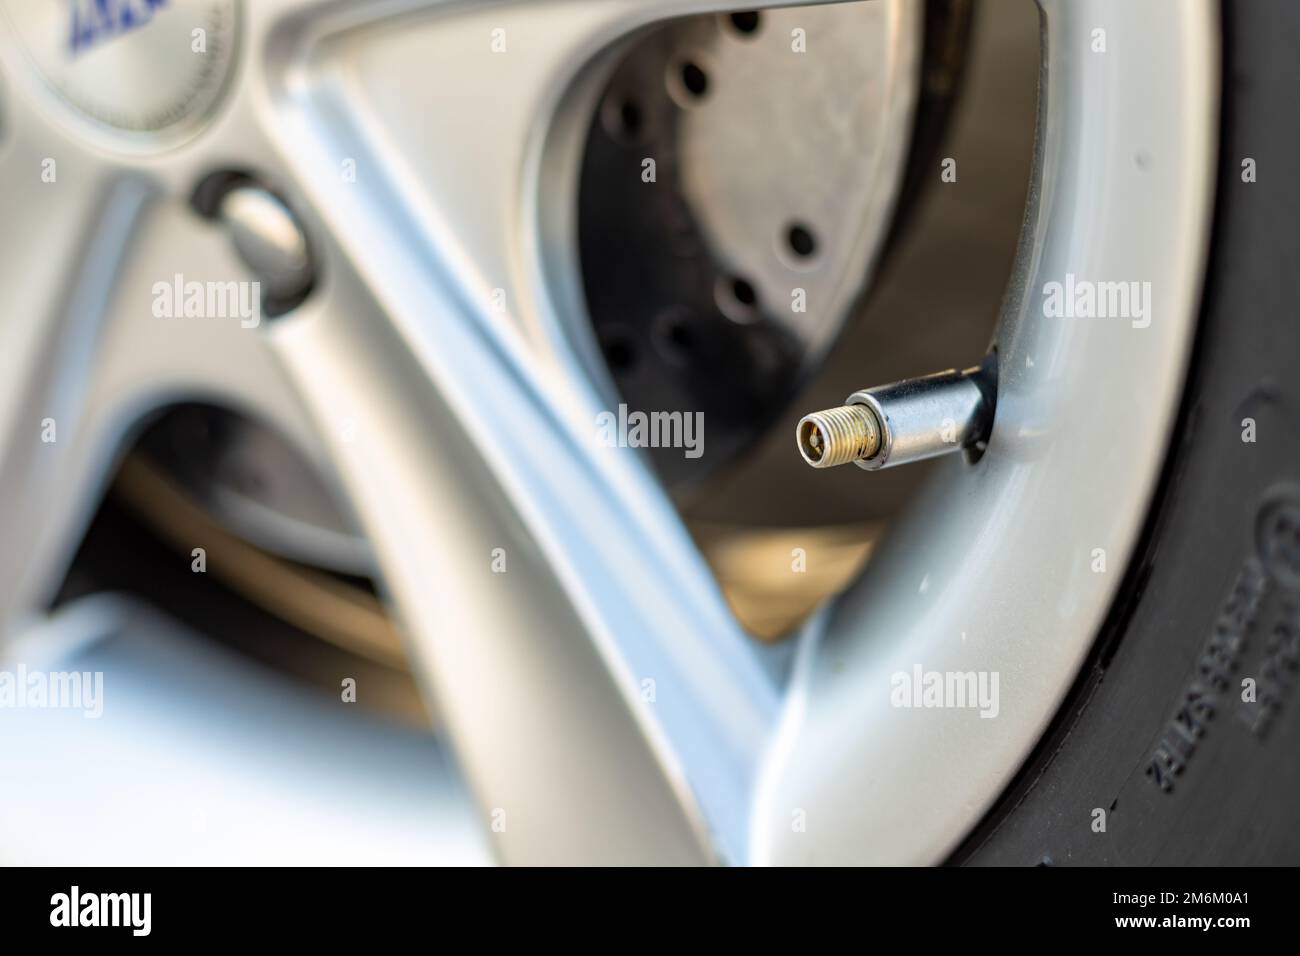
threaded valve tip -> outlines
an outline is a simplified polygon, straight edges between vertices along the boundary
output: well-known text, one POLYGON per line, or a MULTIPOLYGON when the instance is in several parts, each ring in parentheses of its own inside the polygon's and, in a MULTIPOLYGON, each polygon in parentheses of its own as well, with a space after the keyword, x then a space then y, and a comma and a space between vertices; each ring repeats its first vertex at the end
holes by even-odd
POLYGON ((810 413, 800 420, 797 427, 797 441, 800 453, 810 466, 817 468, 827 468, 871 458, 879 450, 880 436, 877 421, 872 411, 865 405, 852 404, 810 413))

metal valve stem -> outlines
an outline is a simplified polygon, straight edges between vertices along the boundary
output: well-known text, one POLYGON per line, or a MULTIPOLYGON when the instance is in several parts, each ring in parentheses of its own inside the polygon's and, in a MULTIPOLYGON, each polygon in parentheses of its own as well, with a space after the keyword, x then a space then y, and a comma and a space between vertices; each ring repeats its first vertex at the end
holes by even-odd
POLYGON ((841 407, 813 412, 799 421, 796 438, 800 452, 811 467, 826 468, 851 462, 871 471, 922 460, 975 446, 987 439, 993 417, 992 363, 962 371, 952 370, 854 392, 841 407))

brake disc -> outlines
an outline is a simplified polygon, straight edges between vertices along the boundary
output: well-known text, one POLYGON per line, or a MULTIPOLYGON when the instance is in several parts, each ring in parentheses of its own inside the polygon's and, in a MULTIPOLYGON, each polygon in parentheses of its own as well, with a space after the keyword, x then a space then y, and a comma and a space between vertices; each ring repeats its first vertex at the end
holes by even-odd
POLYGON ((762 430, 813 370, 868 284, 888 233, 904 176, 921 82, 923 7, 909 0, 701 17, 673 22, 634 41, 612 72, 587 140, 580 188, 579 235, 585 292, 592 322, 617 388, 630 409, 703 412, 709 454, 688 458, 675 449, 654 449, 655 464, 668 482, 694 480, 729 460, 762 430))

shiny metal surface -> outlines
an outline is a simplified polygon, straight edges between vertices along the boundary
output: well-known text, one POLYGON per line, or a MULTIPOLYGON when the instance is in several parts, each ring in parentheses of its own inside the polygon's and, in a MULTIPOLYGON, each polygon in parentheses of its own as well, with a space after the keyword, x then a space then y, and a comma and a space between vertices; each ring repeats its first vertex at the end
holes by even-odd
POLYGON ((307 238, 294 214, 278 196, 255 185, 241 185, 230 190, 221 201, 217 216, 228 229, 234 246, 261 283, 263 296, 277 314, 298 303, 307 293, 313 280, 313 270, 307 238))
POLYGON ((880 447, 876 452, 853 462, 861 468, 872 470, 920 461, 969 448, 986 438, 993 419, 993 411, 975 377, 983 372, 979 367, 961 371, 952 370, 855 392, 846 399, 846 405, 861 404, 871 409, 881 433, 880 447))
POLYGON ((854 586, 801 638, 793 675, 741 631, 672 505, 640 456, 598 442, 594 421, 616 403, 586 323, 575 252, 576 183, 583 141, 614 45, 649 23, 723 7, 704 0, 560 0, 495 4, 269 0, 244 7, 239 79, 185 146, 132 161, 100 148, 100 134, 55 117, 12 43, 0 42, 8 142, 0 156, 0 219, 34 224, 31 234, 0 239, 0 612, 9 638, 40 621, 117 454, 155 408, 195 397, 251 411, 287 434, 354 510, 475 801, 469 814, 501 862, 937 862, 1004 787, 1052 714, 1109 605, 1154 486, 1190 340, 1210 209, 1217 83, 1215 17, 1208 1, 1047 3, 1041 167, 1023 255, 997 343, 1004 363, 996 429, 978 466, 952 461, 854 586), (155 318, 150 308, 154 283, 177 272, 211 282, 255 279, 219 226, 193 215, 187 197, 205 174, 234 166, 263 170, 315 240, 322 281, 297 311, 255 329, 220 319, 155 318), (922 661, 927 667, 1001 670, 1006 690, 998 720, 889 707, 889 673, 922 661), (1101 279, 1149 278, 1158 303, 1148 328, 1106 321, 1045 320, 1035 301, 1043 283, 1068 271, 1101 279), (1098 21, 1126 41, 1090 58, 1086 39, 1098 21), (1109 550, 1111 573, 1092 574, 1086 561, 1094 546, 1109 550), (42 158, 58 156, 58 183, 40 182, 42 158), (1129 427, 1099 443, 1097 430, 1118 415, 1129 427))
POLYGON ((811 413, 803 417, 796 427, 796 444, 805 461, 816 469, 852 463, 871 471, 921 461, 973 447, 985 441, 994 415, 990 402, 996 382, 991 378, 982 386, 977 379, 985 370, 979 367, 961 371, 952 370, 853 392, 842 406, 811 413))

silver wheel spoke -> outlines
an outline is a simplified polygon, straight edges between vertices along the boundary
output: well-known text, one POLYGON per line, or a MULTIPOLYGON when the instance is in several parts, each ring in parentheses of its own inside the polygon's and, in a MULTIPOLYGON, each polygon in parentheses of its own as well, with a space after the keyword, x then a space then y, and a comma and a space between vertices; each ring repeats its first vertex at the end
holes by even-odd
POLYGON ((10 292, 8 312, 0 329, 0 351, 5 365, 0 376, 0 481, 5 489, 0 515, 0 603, 5 621, 35 613, 61 578, 57 555, 66 555, 107 470, 118 409, 94 408, 88 400, 105 324, 105 302, 112 292, 115 274, 143 207, 146 193, 140 184, 94 176, 78 178, 83 171, 70 161, 63 166, 64 182, 42 183, 40 155, 8 154, 2 172, 11 183, 21 183, 6 200, 6 219, 12 211, 14 221, 33 221, 22 206, 40 202, 42 233, 0 260, 0 285, 10 292))
POLYGON ((155 316, 155 283, 250 280, 221 229, 198 219, 183 201, 167 196, 156 181, 124 174, 112 165, 76 152, 52 137, 45 149, 28 148, 33 136, 3 158, 3 172, 11 183, 26 184, 6 194, 6 217, 37 224, 38 233, 13 246, 0 262, 8 314, 1 329, 5 366, 0 397, 0 477, 7 492, 0 508, 0 609, 11 626, 42 610, 57 588, 119 454, 147 415, 171 402, 202 399, 244 410, 275 426, 310 452, 315 441, 304 427, 302 413, 257 328, 245 328, 238 317, 155 316), (45 153, 55 160, 56 179, 47 183, 40 179, 45 153), (24 208, 37 203, 39 216, 24 208))
POLYGON ((322 37, 301 71, 287 70, 276 136, 329 236, 325 288, 315 302, 274 332, 277 345, 313 410, 360 517, 486 817, 505 811, 498 844, 506 861, 536 861, 564 846, 572 860, 699 859, 701 838, 726 859, 742 859, 752 773, 776 709, 777 689, 735 621, 661 488, 634 452, 599 445, 595 416, 611 406, 598 381, 583 374, 557 304, 545 291, 545 231, 528 199, 544 164, 557 159, 540 135, 585 57, 635 23, 636 5, 558 4, 458 12, 322 37), (501 17, 507 53, 492 54, 490 30, 501 17))

